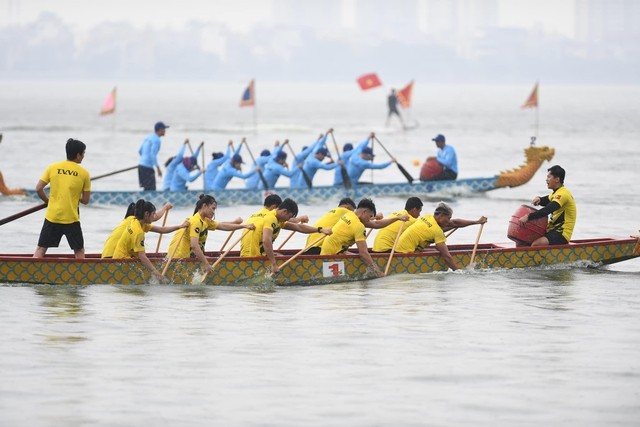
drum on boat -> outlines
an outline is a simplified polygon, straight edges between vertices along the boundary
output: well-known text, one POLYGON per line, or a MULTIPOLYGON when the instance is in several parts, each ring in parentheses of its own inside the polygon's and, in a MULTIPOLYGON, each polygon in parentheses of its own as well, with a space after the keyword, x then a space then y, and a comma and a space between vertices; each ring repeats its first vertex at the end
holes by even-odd
POLYGON ((443 172, 443 168, 441 164, 437 161, 435 157, 429 157, 423 164, 420 171, 420 181, 427 181, 440 174, 443 172))
POLYGON ((508 228, 507 237, 512 241, 516 242, 517 246, 528 246, 538 238, 545 235, 547 224, 547 217, 529 221, 523 226, 520 225, 518 219, 529 213, 537 211, 534 207, 526 205, 521 205, 512 216, 508 228))

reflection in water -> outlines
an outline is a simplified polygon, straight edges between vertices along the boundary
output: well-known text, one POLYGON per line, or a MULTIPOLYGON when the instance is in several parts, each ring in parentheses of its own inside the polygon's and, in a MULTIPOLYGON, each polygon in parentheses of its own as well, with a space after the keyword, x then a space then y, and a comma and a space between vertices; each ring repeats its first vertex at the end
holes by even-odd
POLYGON ((83 288, 78 286, 57 286, 45 285, 34 287, 36 293, 44 298, 42 304, 43 307, 47 308, 47 313, 61 318, 74 317, 82 313, 83 288))
MULTIPOLYGON (((66 323, 75 323, 83 313, 84 288, 79 286, 58 286, 44 285, 34 287, 35 293, 43 298, 41 305, 45 310, 44 320, 52 319, 66 323)), ((41 332, 47 342, 54 343, 74 343, 86 341, 88 338, 83 335, 72 335, 68 334, 67 328, 62 328, 66 333, 58 333, 55 329, 55 322, 45 325, 54 328, 49 331, 47 327, 42 328, 41 332)))

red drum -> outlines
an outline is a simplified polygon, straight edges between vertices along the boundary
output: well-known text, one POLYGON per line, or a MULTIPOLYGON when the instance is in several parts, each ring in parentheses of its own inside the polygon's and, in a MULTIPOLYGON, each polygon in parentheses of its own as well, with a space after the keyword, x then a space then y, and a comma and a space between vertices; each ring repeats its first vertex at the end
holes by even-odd
POLYGON ((514 213, 509 222, 507 237, 512 241, 516 242, 517 246, 530 246, 532 242, 546 233, 547 223, 547 217, 528 221, 524 227, 519 225, 518 219, 529 213, 537 211, 534 207, 526 205, 521 205, 514 213))
POLYGON ((429 157, 423 164, 421 168, 420 175, 420 181, 427 181, 438 175, 443 172, 443 166, 433 157, 429 157))

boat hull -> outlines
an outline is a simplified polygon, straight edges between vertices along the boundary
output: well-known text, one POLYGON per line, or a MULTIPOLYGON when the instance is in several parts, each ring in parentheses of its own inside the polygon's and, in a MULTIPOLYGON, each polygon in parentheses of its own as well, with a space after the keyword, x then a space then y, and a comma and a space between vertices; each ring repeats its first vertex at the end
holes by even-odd
MULTIPOLYGON (((27 255, 0 255, 0 282, 7 283, 70 285, 111 284, 136 285, 153 283, 150 273, 138 260, 101 260, 98 255, 89 255, 83 260, 76 260, 71 256, 48 256, 37 260, 27 255)), ((218 264, 214 272, 208 275, 204 285, 257 285, 264 284, 287 285, 310 285, 361 280, 374 277, 355 253, 328 257, 318 256, 300 256, 291 261, 275 278, 268 278, 265 258, 239 258, 236 253, 231 253, 218 264)), ((640 245, 637 238, 621 239, 605 239, 575 240, 566 245, 536 248, 524 247, 515 247, 512 243, 479 245, 475 259, 475 269, 514 269, 557 265, 595 267, 619 262, 640 256, 640 245)), ((437 251, 429 250, 425 252, 410 254, 394 254, 388 274, 422 274, 448 270, 447 266, 437 251)), ((181 259, 170 262, 166 275, 168 284, 201 284, 200 263, 193 259, 181 259)), ((458 266, 469 265, 473 245, 450 245, 450 251, 458 266)), ((381 271, 385 268, 390 254, 371 254, 381 271)), ((296 252, 287 250, 277 257, 279 265, 290 258, 296 252)), ((151 260, 158 269, 165 267, 162 254, 157 257, 151 256, 151 260)), ((208 253, 212 262, 216 260, 218 254, 208 253)))
MULTIPOLYGON (((308 204, 327 201, 337 201, 345 197, 350 197, 355 200, 365 197, 375 198, 382 197, 408 197, 412 196, 425 197, 432 193, 447 197, 457 197, 475 193, 485 192, 496 189, 496 177, 489 178, 475 178, 452 181, 442 181, 403 183, 392 183, 369 185, 360 185, 352 189, 346 189, 341 186, 319 186, 310 188, 276 188, 269 192, 261 190, 237 189, 229 189, 218 191, 212 191, 208 193, 214 196, 220 206, 243 205, 262 205, 266 196, 271 193, 276 193, 283 197, 289 197, 301 204, 308 204)), ((125 206, 141 198, 159 206, 169 202, 178 207, 194 206, 202 190, 190 190, 181 192, 159 191, 92 191, 90 203, 96 205, 116 205, 125 206)), ((41 201, 35 190, 24 190, 25 195, 34 200, 41 201)))

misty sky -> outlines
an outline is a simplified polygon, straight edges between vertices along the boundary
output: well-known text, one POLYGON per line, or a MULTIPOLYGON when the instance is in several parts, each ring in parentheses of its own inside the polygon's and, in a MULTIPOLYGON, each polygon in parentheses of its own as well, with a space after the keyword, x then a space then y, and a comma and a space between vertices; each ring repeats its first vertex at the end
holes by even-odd
MULTIPOLYGON (((0 26, 11 24, 22 24, 33 21, 44 11, 54 12, 77 31, 87 30, 104 21, 128 21, 135 26, 173 27, 180 28, 191 20, 200 20, 225 23, 232 29, 240 32, 249 30, 255 23, 266 23, 274 19, 273 12, 274 0, 238 0, 230 1, 184 0, 172 2, 159 2, 151 0, 111 0, 107 2, 100 2, 81 0, 0 0, 0 26)), ((499 10, 499 25, 504 27, 535 28, 542 28, 545 32, 572 37, 574 32, 574 0, 498 0, 499 10)), ((335 17, 345 26, 352 25, 355 0, 341 0, 343 11, 340 17, 335 17)), ((304 4, 305 0, 299 0, 298 4, 304 4)), ((477 3, 483 0, 472 0, 477 3)))

